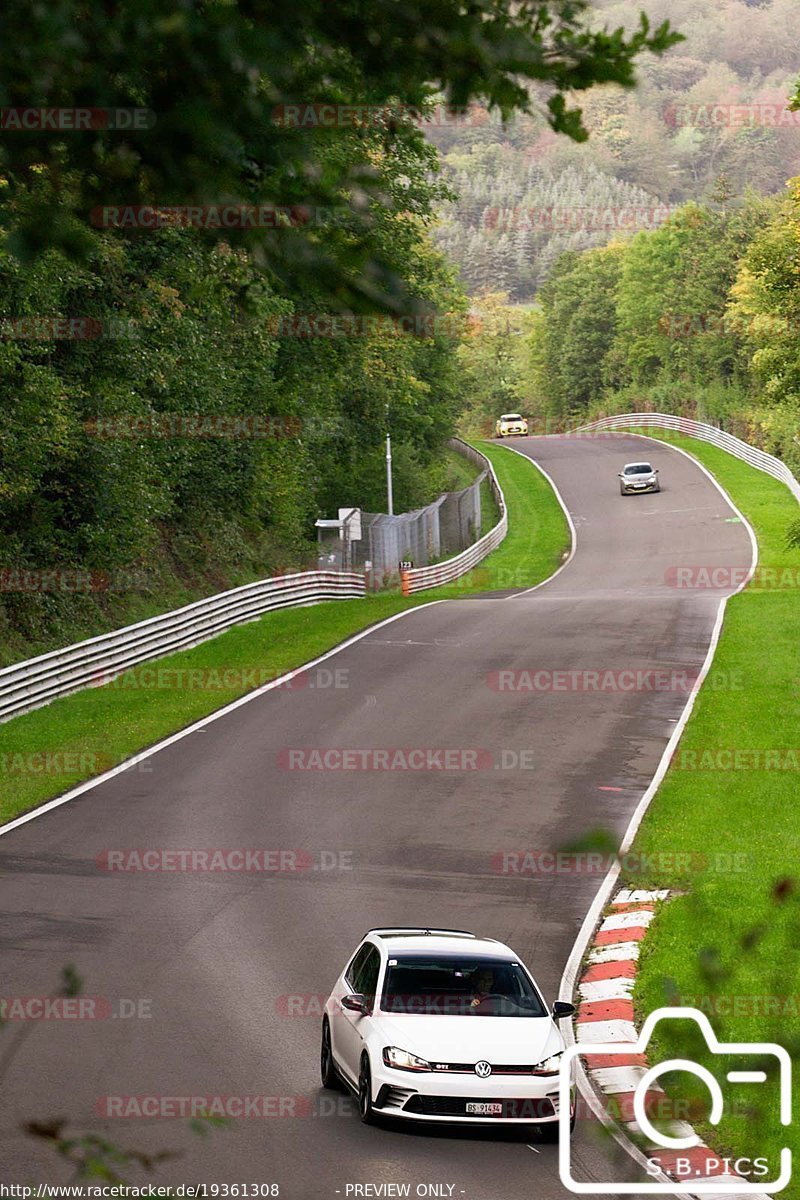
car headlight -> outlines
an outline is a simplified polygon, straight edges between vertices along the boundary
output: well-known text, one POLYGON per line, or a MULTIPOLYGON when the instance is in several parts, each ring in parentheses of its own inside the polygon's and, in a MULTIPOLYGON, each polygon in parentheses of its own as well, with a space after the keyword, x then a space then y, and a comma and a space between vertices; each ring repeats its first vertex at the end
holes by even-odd
POLYGON ((537 1065, 533 1069, 533 1074, 537 1076, 554 1076, 558 1074, 560 1069, 560 1064, 563 1052, 558 1052, 537 1065))
POLYGON ((395 1047, 385 1047, 383 1051, 383 1060, 385 1065, 397 1069, 418 1072, 432 1071, 432 1067, 428 1061, 402 1049, 395 1047))

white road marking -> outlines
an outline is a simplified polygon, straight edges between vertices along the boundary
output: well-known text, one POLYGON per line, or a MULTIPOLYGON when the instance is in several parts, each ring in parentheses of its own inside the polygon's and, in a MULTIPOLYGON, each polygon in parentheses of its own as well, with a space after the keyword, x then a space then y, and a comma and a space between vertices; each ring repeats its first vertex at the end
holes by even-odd
MULTIPOLYGON (((634 1092, 647 1071, 647 1067, 639 1066, 613 1066, 604 1068, 591 1069, 589 1073, 591 1078, 598 1084, 602 1091, 612 1094, 634 1092)), ((655 1088, 651 1090, 661 1090, 655 1088)))
POLYGON ((611 961, 621 961, 639 958, 639 945, 635 941, 626 943, 615 943, 597 947, 590 952, 588 962, 593 963, 601 963, 611 961))
POLYGON ((634 979, 626 977, 617 977, 609 979, 585 983, 581 983, 578 990, 583 1000, 590 1002, 598 1002, 630 998, 634 985, 634 979))
POLYGON ((620 1019, 604 1021, 577 1022, 577 1041, 582 1044, 603 1043, 636 1043, 638 1034, 633 1022, 620 1019))
POLYGON ((601 931, 625 929, 648 925, 653 919, 655 914, 650 910, 636 910, 632 911, 614 914, 605 918, 600 927, 601 931))
MULTIPOLYGON (((711 507, 691 507, 666 510, 659 508, 651 510, 642 510, 642 515, 672 514, 690 512, 694 513, 711 511, 711 507)), ((715 519, 721 519, 721 514, 715 512, 715 519)))
POLYGON ((661 901, 666 900, 669 895, 669 891, 665 889, 654 891, 621 889, 614 898, 613 904, 617 905, 633 903, 641 903, 661 901))

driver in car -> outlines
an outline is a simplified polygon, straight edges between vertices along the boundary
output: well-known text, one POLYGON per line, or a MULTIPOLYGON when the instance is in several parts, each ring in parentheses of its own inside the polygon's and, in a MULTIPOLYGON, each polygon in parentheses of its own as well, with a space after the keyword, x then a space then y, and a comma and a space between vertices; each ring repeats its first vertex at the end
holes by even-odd
POLYGON ((481 969, 475 974, 473 996, 470 1002, 470 1008, 477 1008, 489 995, 493 994, 494 982, 493 971, 486 969, 481 969))

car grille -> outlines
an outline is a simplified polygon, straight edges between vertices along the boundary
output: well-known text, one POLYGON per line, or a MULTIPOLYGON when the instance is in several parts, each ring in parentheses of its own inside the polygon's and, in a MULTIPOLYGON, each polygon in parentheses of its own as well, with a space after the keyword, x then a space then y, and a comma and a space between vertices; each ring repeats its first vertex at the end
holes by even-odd
POLYGON ((404 1111, 424 1116, 457 1117, 475 1116, 466 1112, 466 1103, 499 1104, 503 1107, 499 1114, 478 1118, 491 1120, 516 1119, 532 1120, 550 1118, 557 1115, 555 1106, 549 1097, 539 1098, 495 1098, 483 1096, 449 1097, 428 1096, 417 1094, 410 1098, 404 1107, 404 1111))
POLYGON ((384 1110, 402 1110, 407 1100, 415 1094, 412 1089, 406 1089, 395 1086, 385 1086, 381 1091, 377 1099, 376 1106, 384 1110))
MULTIPOLYGON (((525 1075, 529 1076, 533 1074, 534 1068, 533 1064, 491 1064, 491 1075, 525 1075)), ((448 1074, 459 1073, 474 1074, 475 1063, 433 1063, 435 1073, 448 1074)))

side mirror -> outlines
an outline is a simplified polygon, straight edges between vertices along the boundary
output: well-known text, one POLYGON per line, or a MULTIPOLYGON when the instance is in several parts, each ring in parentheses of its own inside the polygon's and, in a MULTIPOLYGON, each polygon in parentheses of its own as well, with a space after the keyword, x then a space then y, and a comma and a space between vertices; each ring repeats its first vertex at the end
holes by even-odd
POLYGON ((341 1002, 342 1008, 365 1015, 369 1014, 370 1008, 366 996, 362 994, 350 994, 343 996, 341 1002))
POLYGON ((654 471, 654 472, 656 475, 659 474, 659 469, 656 468, 654 471))
POLYGON ((553 1004, 552 1015, 557 1020, 564 1019, 574 1014, 576 1008, 572 1003, 557 1001, 553 1004))
POLYGON ((619 472, 618 474, 618 478, 622 479, 624 477, 623 472, 619 472))

